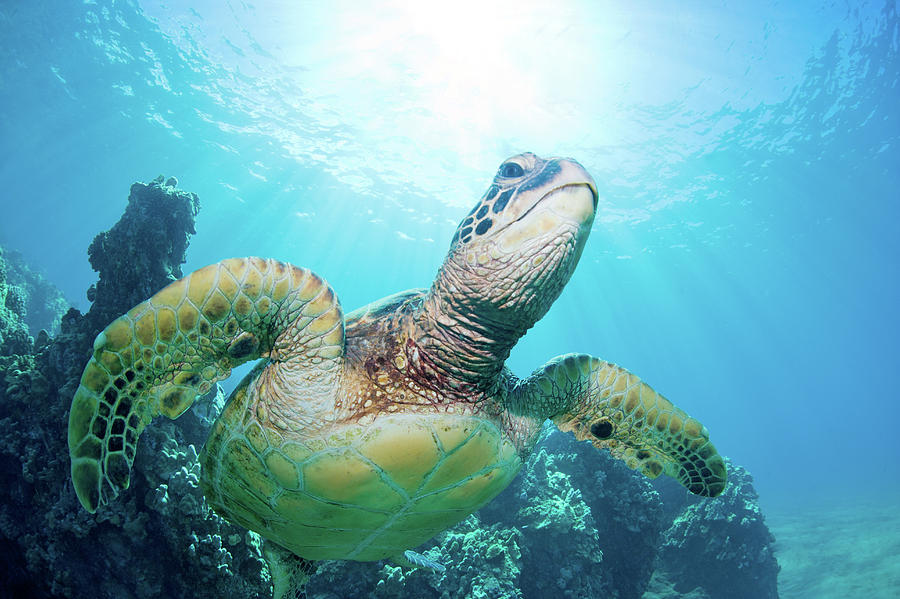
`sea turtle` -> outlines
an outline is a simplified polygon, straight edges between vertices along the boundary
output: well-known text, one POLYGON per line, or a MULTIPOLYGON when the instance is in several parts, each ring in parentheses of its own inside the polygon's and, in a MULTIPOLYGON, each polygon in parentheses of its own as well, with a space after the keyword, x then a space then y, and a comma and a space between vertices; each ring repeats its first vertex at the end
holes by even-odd
POLYGON ((503 366, 517 340, 545 314, 573 273, 594 221, 598 198, 594 181, 577 161, 525 153, 503 161, 490 187, 454 233, 447 256, 430 289, 401 292, 344 315, 334 292, 316 273, 286 263, 253 257, 227 260, 208 266, 172 283, 110 324, 98 337, 71 406, 68 434, 73 485, 83 506, 92 513, 128 486, 138 435, 158 413, 174 419, 241 362, 261 360, 236 388, 211 430, 201 454, 203 492, 216 513, 265 537, 277 597, 289 592, 299 596, 315 560, 344 559, 365 561, 389 558, 406 565, 439 567, 410 550, 485 505, 513 480, 547 420, 621 459, 650 478, 667 473, 697 495, 716 496, 725 488, 726 469, 705 428, 624 368, 584 353, 556 357, 524 379, 503 366))

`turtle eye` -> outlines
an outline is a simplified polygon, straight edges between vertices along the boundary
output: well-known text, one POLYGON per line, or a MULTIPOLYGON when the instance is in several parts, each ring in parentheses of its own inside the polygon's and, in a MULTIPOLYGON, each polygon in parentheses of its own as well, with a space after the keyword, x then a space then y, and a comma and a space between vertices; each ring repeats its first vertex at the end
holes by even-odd
POLYGON ((520 177, 524 174, 524 170, 518 163, 512 162, 507 162, 501 166, 499 174, 505 178, 515 178, 520 177))
POLYGON ((609 420, 604 418, 597 421, 592 424, 590 429, 592 434, 599 439, 607 439, 613 434, 613 425, 609 420))

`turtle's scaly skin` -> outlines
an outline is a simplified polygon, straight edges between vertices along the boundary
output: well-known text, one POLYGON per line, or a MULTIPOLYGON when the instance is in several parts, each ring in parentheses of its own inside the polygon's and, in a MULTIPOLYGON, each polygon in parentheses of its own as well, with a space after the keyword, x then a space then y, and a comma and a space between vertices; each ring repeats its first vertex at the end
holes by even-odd
MULTIPOLYGON (((80 502, 92 512, 127 486, 137 437, 151 418, 161 413, 173 419, 234 366, 248 360, 265 358, 240 384, 214 426, 201 455, 203 489, 213 509, 302 558, 372 560, 401 555, 485 504, 509 484, 534 444, 545 419, 611 453, 648 476, 671 475, 696 494, 715 496, 725 488, 725 468, 704 427, 624 369, 584 353, 558 357, 522 380, 503 366, 514 344, 547 310, 568 281, 583 250, 597 207, 596 186, 576 162, 524 154, 505 161, 484 197, 459 226, 432 289, 401 292, 344 317, 335 295, 322 278, 302 268, 259 258, 231 259, 209 266, 173 283, 108 326, 99 336, 73 401, 68 428, 73 480, 80 502)), ((283 567, 299 580, 309 575, 309 561, 283 567)))

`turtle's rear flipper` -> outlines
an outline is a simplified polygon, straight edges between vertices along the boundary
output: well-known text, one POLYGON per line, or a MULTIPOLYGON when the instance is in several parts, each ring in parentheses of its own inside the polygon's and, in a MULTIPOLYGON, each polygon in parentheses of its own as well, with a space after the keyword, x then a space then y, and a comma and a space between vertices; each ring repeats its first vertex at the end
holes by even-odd
POLYGON ((318 570, 315 562, 300 557, 294 554, 269 540, 265 540, 262 547, 263 555, 268 564, 273 586, 273 599, 306 599, 307 595, 305 589, 307 581, 318 570))
POLYGON ((128 487, 139 433, 159 413, 174 419, 188 409, 198 395, 205 394, 216 381, 228 376, 235 365, 266 356, 289 367, 292 373, 325 387, 337 376, 343 353, 344 320, 335 294, 322 279, 310 271, 273 260, 250 258, 226 260, 199 270, 171 284, 111 323, 95 340, 93 355, 86 367, 71 406, 68 433, 72 478, 78 498, 90 513, 128 487))
POLYGON ((397 564, 405 567, 425 569, 440 573, 445 571, 446 569, 443 565, 430 559, 423 555, 411 550, 407 550, 402 553, 390 559, 397 564))

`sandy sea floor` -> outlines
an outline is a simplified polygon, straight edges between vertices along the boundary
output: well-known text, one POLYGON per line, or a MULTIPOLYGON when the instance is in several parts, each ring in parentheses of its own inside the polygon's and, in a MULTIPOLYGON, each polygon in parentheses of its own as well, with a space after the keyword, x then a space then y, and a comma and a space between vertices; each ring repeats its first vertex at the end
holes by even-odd
POLYGON ((779 577, 779 595, 783 599, 897 599, 900 595, 900 499, 894 497, 881 503, 863 504, 845 504, 829 507, 815 507, 797 511, 793 513, 769 511, 765 519, 776 538, 777 558, 781 566, 779 577))

